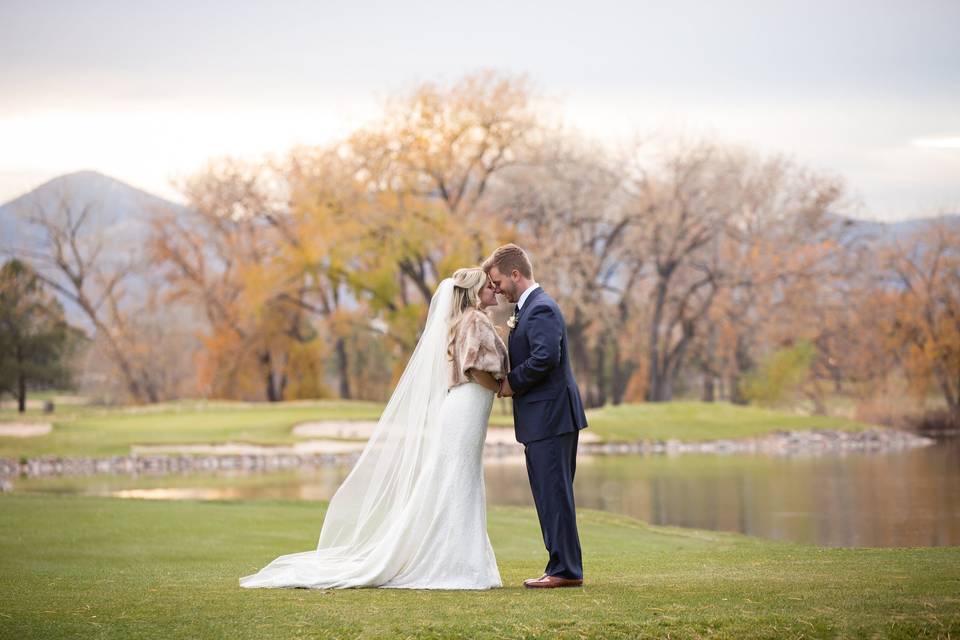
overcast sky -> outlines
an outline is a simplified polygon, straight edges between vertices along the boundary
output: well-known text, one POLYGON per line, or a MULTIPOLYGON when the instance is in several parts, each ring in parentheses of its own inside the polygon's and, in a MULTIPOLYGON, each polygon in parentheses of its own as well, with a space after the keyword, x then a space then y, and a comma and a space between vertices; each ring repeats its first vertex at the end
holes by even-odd
POLYGON ((451 80, 482 67, 527 74, 550 101, 550 109, 570 125, 615 145, 639 132, 705 133, 767 151, 783 152, 812 167, 842 176, 863 205, 861 216, 891 221, 960 207, 960 0, 703 1, 479 2, 328 2, 182 1, 0 0, 0 203, 61 173, 95 169, 161 195, 176 197, 169 179, 192 172, 213 155, 281 152, 292 144, 324 142, 373 118, 384 96, 420 80, 451 80))

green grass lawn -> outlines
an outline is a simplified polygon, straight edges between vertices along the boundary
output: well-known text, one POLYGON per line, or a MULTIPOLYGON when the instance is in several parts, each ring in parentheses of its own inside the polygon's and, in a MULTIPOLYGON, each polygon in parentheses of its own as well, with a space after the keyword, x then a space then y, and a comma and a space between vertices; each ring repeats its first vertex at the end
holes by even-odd
MULTIPOLYGON (((53 431, 45 436, 30 438, 0 437, 0 456, 33 456, 45 454, 106 456, 128 454, 132 444, 165 444, 210 443, 233 441, 261 444, 279 444, 295 442, 299 439, 291 433, 292 426, 301 422, 325 420, 377 420, 383 405, 365 402, 318 401, 271 404, 267 403, 183 402, 136 408, 109 409, 105 408, 72 407, 50 416, 38 412, 28 413, 27 421, 53 421, 53 431)), ((5 411, 0 414, 0 421, 21 421, 16 413, 5 411)))
MULTIPOLYGON (((273 404, 179 402, 139 408, 113 409, 79 406, 63 407, 50 417, 37 411, 21 416, 10 410, 0 411, 0 421, 53 421, 53 432, 45 436, 29 438, 0 437, 0 456, 9 457, 48 455, 75 456, 85 455, 102 456, 129 454, 131 444, 179 444, 235 441, 259 444, 285 444, 299 439, 290 433, 292 426, 300 422, 326 420, 376 420, 384 406, 378 403, 349 401, 318 401, 273 404)), ((779 429, 863 429, 870 425, 848 419, 809 416, 722 403, 672 402, 610 406, 588 412, 589 429, 604 440, 618 441, 679 439, 688 441, 756 436, 779 429)), ((508 402, 498 400, 491 415, 492 426, 513 426, 508 402)))
POLYGON ((583 588, 542 591, 522 589, 522 579, 539 575, 546 560, 534 511, 524 508, 490 507, 489 528, 505 587, 489 591, 241 589, 237 581, 281 554, 314 549, 322 520, 323 502, 171 502, 87 497, 0 495, 0 638, 402 638, 407 637, 550 638, 944 638, 960 636, 960 548, 896 549, 837 549, 767 541, 739 535, 655 526, 605 512, 581 510, 579 516, 586 580, 583 588))
POLYGON ((632 404, 606 407, 588 411, 588 422, 597 434, 608 440, 632 441, 641 439, 664 440, 673 438, 686 441, 750 437, 762 435, 779 429, 800 430, 823 429, 850 430, 863 430, 873 425, 845 418, 806 415, 749 406, 740 406, 724 402, 708 403, 693 401, 674 401, 676 402, 632 404))

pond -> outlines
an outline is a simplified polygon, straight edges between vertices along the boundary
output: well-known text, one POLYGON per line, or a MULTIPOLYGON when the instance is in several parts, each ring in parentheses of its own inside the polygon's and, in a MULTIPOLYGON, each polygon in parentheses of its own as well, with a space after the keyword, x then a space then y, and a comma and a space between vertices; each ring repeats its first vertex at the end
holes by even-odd
MULTIPOLYGON (((949 546, 960 544, 960 439, 948 439, 927 447, 899 451, 804 454, 785 456, 749 454, 623 455, 579 456, 574 491, 578 506, 623 513, 654 524, 739 532, 767 538, 843 547, 949 546)), ((329 499, 349 471, 349 465, 270 473, 221 473, 157 476, 106 475, 83 477, 16 478, 13 490, 166 499, 329 499)), ((489 504, 533 506, 522 458, 490 458, 485 461, 485 481, 489 504)))

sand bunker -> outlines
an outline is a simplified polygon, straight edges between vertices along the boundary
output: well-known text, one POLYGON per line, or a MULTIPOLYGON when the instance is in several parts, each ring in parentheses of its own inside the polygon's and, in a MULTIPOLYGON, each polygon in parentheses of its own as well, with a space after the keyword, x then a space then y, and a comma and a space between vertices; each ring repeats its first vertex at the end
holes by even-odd
POLYGON ((17 437, 22 438, 46 435, 52 431, 52 425, 49 423, 0 423, 0 437, 17 437))
MULTIPOLYGON (((516 439, 513 427, 494 427, 490 426, 487 431, 486 444, 515 444, 520 446, 516 439)), ((596 442, 600 441, 599 437, 588 430, 581 430, 579 434, 578 442, 596 442)))
POLYGON ((292 430, 293 435, 300 437, 321 438, 339 438, 368 440, 371 435, 377 423, 372 421, 324 421, 320 422, 308 422, 295 425, 292 430))
MULTIPOLYGON (((321 421, 303 423, 293 426, 292 434, 302 437, 325 438, 334 438, 369 439, 377 422, 361 421, 352 422, 346 421, 321 421)), ((486 443, 495 445, 500 444, 517 444, 513 427, 499 427, 489 426, 487 433, 486 443)), ((579 442, 594 442, 599 441, 598 436, 590 431, 580 431, 579 442)))
MULTIPOLYGON (((325 421, 302 423, 293 427, 292 434, 309 439, 287 445, 259 445, 237 442, 213 444, 175 444, 131 445, 133 455, 168 454, 224 455, 333 454, 358 452, 363 450, 377 423, 369 421, 325 421)), ((486 440, 488 446, 510 446, 523 447, 516 441, 513 428, 489 427, 486 440)), ((594 442, 600 439, 590 431, 581 431, 580 442, 594 442)))

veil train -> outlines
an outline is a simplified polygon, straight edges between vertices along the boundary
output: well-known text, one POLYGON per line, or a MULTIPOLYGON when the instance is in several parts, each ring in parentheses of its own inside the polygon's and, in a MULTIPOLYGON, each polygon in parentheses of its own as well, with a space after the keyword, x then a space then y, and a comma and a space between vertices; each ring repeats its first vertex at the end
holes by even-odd
POLYGON ((416 518, 432 500, 434 488, 417 485, 426 467, 436 459, 430 454, 439 443, 440 407, 447 392, 447 335, 453 300, 453 279, 445 278, 438 286, 432 298, 424 330, 370 438, 351 471, 331 499, 322 526, 316 550, 289 554, 278 557, 257 573, 239 578, 243 588, 274 587, 344 588, 381 585, 403 568, 404 557, 397 548, 411 541, 404 540, 416 518))

